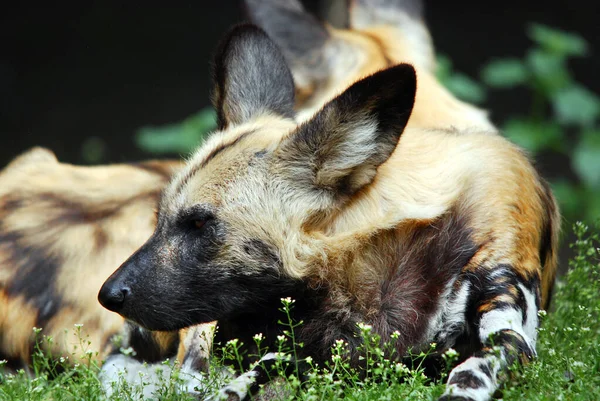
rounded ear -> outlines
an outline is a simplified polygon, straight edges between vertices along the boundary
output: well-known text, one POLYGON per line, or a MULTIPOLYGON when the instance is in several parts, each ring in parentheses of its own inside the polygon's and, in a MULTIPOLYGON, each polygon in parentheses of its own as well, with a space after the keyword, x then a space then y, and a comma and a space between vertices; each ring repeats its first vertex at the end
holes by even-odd
POLYGON ((416 91, 416 74, 414 68, 407 64, 400 64, 372 75, 357 82, 327 104, 310 120, 302 125, 292 134, 283 141, 277 151, 282 171, 294 183, 308 189, 317 189, 317 193, 327 193, 335 199, 341 199, 352 195, 373 181, 378 167, 391 156, 408 121, 413 107, 416 91))
POLYGON ((288 118, 294 118, 294 84, 291 73, 277 45, 259 28, 250 24, 244 24, 233 28, 221 43, 216 52, 213 69, 214 82, 213 103, 217 113, 217 121, 219 129, 224 129, 231 125, 241 124, 265 113, 273 113, 288 118))

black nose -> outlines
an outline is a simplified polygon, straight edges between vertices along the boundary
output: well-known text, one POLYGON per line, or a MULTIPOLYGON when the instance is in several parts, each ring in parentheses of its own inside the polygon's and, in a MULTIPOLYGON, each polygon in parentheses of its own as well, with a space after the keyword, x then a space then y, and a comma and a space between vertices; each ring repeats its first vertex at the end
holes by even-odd
POLYGON ((130 289, 127 287, 119 285, 111 285, 111 283, 106 282, 102 287, 98 295, 98 299, 101 304, 106 308, 117 313, 121 311, 126 300, 130 293, 130 289))

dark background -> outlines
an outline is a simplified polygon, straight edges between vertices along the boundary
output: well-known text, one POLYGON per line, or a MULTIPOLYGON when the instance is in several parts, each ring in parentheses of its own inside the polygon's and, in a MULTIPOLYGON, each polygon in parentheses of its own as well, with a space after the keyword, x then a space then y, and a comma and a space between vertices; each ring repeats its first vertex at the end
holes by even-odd
MULTIPOLYGON (((210 74, 209 63, 213 49, 228 27, 242 19, 240 4, 232 0, 219 1, 172 1, 168 6, 157 3, 112 1, 33 5, 29 3, 8 6, 0 14, 0 167, 17 154, 35 145, 45 146, 53 150, 63 162, 82 163, 82 144, 88 137, 101 137, 107 145, 106 162, 137 160, 150 157, 135 147, 132 134, 140 127, 179 121, 209 104, 210 74)), ((531 43, 524 32, 528 22, 537 22, 581 34, 591 45, 592 57, 576 60, 570 64, 577 78, 594 92, 600 92, 600 59, 595 53, 600 47, 599 29, 600 1, 554 1, 534 2, 506 0, 502 2, 468 1, 428 1, 426 15, 438 51, 450 57, 456 69, 476 78, 483 63, 495 57, 522 56, 531 43)), ((485 105, 497 122, 510 113, 526 112, 530 100, 515 101, 514 93, 492 92, 485 105)), ((305 1, 308 8, 323 15, 326 6, 318 1, 305 1)))

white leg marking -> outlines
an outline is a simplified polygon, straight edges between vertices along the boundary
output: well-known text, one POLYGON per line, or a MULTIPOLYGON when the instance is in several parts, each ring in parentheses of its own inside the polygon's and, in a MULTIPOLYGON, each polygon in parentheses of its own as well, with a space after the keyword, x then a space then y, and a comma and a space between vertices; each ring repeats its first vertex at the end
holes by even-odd
POLYGON ((523 313, 519 310, 513 308, 499 309, 492 310, 483 314, 480 321, 479 335, 482 343, 488 342, 489 337, 491 334, 498 333, 504 330, 512 330, 520 335, 524 340, 532 351, 535 353, 535 340, 526 332, 522 322, 523 320, 523 313))
MULTIPOLYGON (((243 400, 248 394, 249 389, 254 383, 258 374, 255 370, 251 370, 239 376, 227 384, 224 388, 220 389, 215 398, 215 400, 227 400, 230 394, 236 394, 239 400, 243 400)), ((210 401, 214 398, 209 398, 210 401)))
POLYGON ((134 386, 141 390, 141 394, 144 399, 157 399, 158 391, 170 376, 172 372, 171 366, 160 363, 154 364, 144 364, 130 357, 120 354, 109 357, 103 365, 99 377, 104 392, 109 398, 113 393, 115 384, 122 380, 129 385, 134 386))
POLYGON ((484 385, 477 388, 461 388, 457 383, 448 384, 444 395, 451 395, 469 397, 477 401, 484 401, 489 400, 498 386, 496 376, 502 365, 501 361, 503 358, 501 355, 500 360, 495 356, 490 355, 485 357, 473 357, 469 358, 459 365, 454 368, 450 374, 448 382, 451 383, 458 373, 467 371, 480 380, 484 385), (481 366, 486 366, 491 374, 491 378, 482 370, 481 366))
POLYGON ((538 313, 538 309, 536 305, 536 300, 534 294, 522 284, 520 282, 518 285, 524 295, 526 301, 527 309, 527 317, 526 321, 524 325, 524 330, 527 335, 531 338, 534 346, 535 346, 537 338, 537 330, 539 323, 538 313))

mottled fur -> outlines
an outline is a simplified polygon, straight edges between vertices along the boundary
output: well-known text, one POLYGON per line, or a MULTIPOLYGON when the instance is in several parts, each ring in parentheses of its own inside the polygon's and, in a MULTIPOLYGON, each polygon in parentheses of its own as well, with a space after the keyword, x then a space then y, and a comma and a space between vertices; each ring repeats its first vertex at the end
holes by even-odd
POLYGON ((98 305, 96 296, 101 284, 111 272, 150 236, 155 226, 155 211, 160 193, 173 172, 180 168, 181 162, 151 162, 91 167, 83 167, 59 163, 51 152, 45 149, 35 148, 18 157, 0 172, 0 353, 14 366, 25 366, 29 364, 34 341, 32 327, 44 328, 41 334, 53 337, 53 354, 76 358, 84 356, 73 324, 83 324, 81 331, 84 340, 91 341, 90 351, 98 352, 101 360, 110 349, 110 337, 121 330, 123 319, 98 305))
MULTIPOLYGON (((547 302, 556 269, 558 211, 551 193, 521 150, 491 130, 487 120, 464 118, 473 110, 448 108, 447 99, 439 93, 427 100, 432 119, 416 113, 422 81, 427 89, 428 77, 403 63, 359 80, 322 107, 314 116, 299 124, 280 108, 292 99, 274 104, 268 92, 276 89, 278 95, 293 96, 288 74, 279 54, 274 54, 271 40, 258 28, 242 25, 231 32, 216 59, 216 87, 218 112, 223 118, 221 129, 202 145, 165 190, 160 205, 157 229, 148 242, 108 279, 98 298, 107 307, 152 330, 174 330, 194 324, 219 320, 218 339, 242 338, 249 345, 251 336, 260 331, 272 342, 278 328, 280 297, 296 298, 295 318, 304 321, 295 338, 306 345, 300 352, 319 361, 327 360, 333 340, 342 338, 349 343, 352 360, 358 361, 357 322, 369 323, 384 340, 398 330, 397 352, 423 347, 435 340, 442 351, 454 346, 460 350, 463 360, 450 374, 445 399, 488 399, 497 387, 503 370, 518 357, 525 361, 535 355, 537 312, 547 302), (244 89, 243 113, 231 116, 241 97, 236 88, 244 89), (228 85, 228 75, 240 78, 235 88, 228 85), (259 72, 269 79, 254 79, 259 72), (288 86, 273 89, 273 82, 288 86)), ((255 372, 239 377, 245 383, 261 375, 255 372)), ((230 389, 241 396, 246 395, 235 382, 230 389)))

